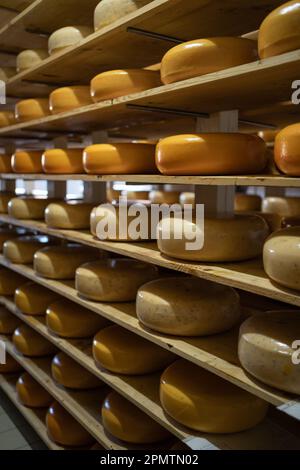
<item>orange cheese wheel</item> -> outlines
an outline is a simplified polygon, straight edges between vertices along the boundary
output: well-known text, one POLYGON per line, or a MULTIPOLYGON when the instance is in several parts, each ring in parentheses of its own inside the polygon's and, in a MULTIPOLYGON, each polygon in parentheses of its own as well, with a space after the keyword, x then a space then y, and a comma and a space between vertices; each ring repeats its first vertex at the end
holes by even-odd
POLYGON ((300 197, 279 197, 273 196, 264 198, 262 205, 262 210, 263 212, 276 214, 283 217, 292 217, 300 215, 300 197))
POLYGON ((248 211, 261 211, 262 199, 260 196, 254 195, 245 194, 241 193, 237 193, 235 196, 234 210, 237 211, 247 212, 248 211))
POLYGON ((266 150, 266 146, 263 140, 256 136, 238 133, 206 133, 208 134, 181 135, 164 138, 158 144, 156 150, 156 163, 159 170, 162 174, 169 175, 227 175, 250 174, 261 173, 264 169, 267 163, 266 150))
POLYGON ((16 104, 15 109, 15 117, 17 121, 22 122, 29 121, 42 118, 48 116, 50 113, 49 107, 49 103, 48 99, 44 98, 36 98, 32 99, 28 99, 20 101, 16 104))
POLYGON ((98 144, 87 147, 83 153, 83 160, 84 170, 89 174, 139 174, 152 173, 156 172, 155 159, 155 146, 150 144, 126 143, 121 143, 117 144, 98 144))
POLYGON ((65 112, 84 106, 88 105, 92 103, 91 95, 89 86, 72 86, 70 87, 65 87, 59 88, 55 90, 50 94, 49 101, 49 105, 51 113, 54 114, 65 112))
POLYGON ((67 202, 54 202, 48 205, 45 211, 45 221, 47 226, 59 229, 88 229, 90 225, 90 214, 93 208, 94 204, 77 201, 69 201, 67 202))
POLYGON ((16 390, 18 399, 21 404, 27 407, 32 408, 48 408, 53 401, 53 397, 29 374, 25 371, 19 378, 16 385, 16 390))
POLYGON ((48 55, 47 50, 41 49, 29 49, 23 51, 19 53, 16 59, 16 69, 18 73, 19 73, 32 68, 36 66, 42 62, 42 61, 48 57, 48 55))
POLYGON ((0 213, 7 213, 9 208, 9 203, 12 198, 14 198, 15 194, 14 193, 6 192, 0 192, 0 213))
POLYGON ((13 112, 7 111, 4 111, 0 112, 0 128, 2 128, 16 124, 15 114, 13 112))
POLYGON ((206 39, 200 39, 187 42, 178 45, 170 49, 164 56, 161 63, 161 78, 163 83, 167 84, 210 73, 247 63, 257 60, 257 53, 256 42, 249 39, 234 37, 213 37, 206 39))
MULTIPOLYGON (((287 127, 280 131, 276 137, 275 142, 275 146, 274 150, 275 156, 275 162, 279 170, 283 173, 289 176, 300 176, 300 149, 299 151, 300 143, 300 124, 294 124, 287 127)), ((299 12, 300 14, 300 7, 299 12)))
POLYGON ((60 385, 67 388, 78 390, 97 388, 103 386, 103 383, 95 376, 67 355, 62 352, 60 352, 53 358, 51 366, 51 370, 53 379, 60 385))
POLYGON ((84 38, 93 33, 93 29, 89 27, 85 26, 68 26, 59 29, 53 32, 50 36, 48 42, 48 50, 50 55, 61 52, 70 46, 74 46, 81 42, 84 38))
POLYGON ((12 239, 16 238, 25 234, 25 231, 24 231, 20 229, 16 229, 5 227, 0 227, 0 252, 2 252, 4 243, 8 240, 12 240, 12 239))
POLYGON ((11 158, 11 156, 6 154, 0 154, 0 173, 12 173, 11 158))
POLYGON ((44 247, 50 244, 50 239, 46 236, 40 236, 25 236, 6 241, 3 246, 3 254, 6 259, 13 263, 18 264, 32 264, 35 252, 44 247))
POLYGON ((14 332, 13 337, 13 341, 14 345, 18 352, 25 356, 32 357, 38 357, 47 356, 55 354, 56 350, 55 346, 34 330, 27 325, 23 324, 17 328, 14 332))
POLYGON ((26 283, 26 278, 6 268, 2 267, 0 267, 0 295, 3 296, 12 296, 17 288, 22 285, 26 283))
POLYGON ((11 356, 7 353, 6 354, 6 362, 5 364, 1 364, 0 362, 0 374, 9 374, 16 373, 22 371, 22 366, 11 356))
POLYGON ((101 0, 97 6, 94 13, 94 27, 95 31, 96 31, 104 27, 133 12, 149 3, 152 0, 101 0))
POLYGON ((50 150, 46 150, 42 156, 42 167, 44 172, 48 174, 79 174, 84 172, 83 168, 82 155, 82 149, 52 149, 50 150))
POLYGON ((11 335, 20 324, 21 320, 10 312, 4 306, 0 306, 0 334, 3 335, 11 335))
POLYGON ((47 289, 40 285, 32 282, 29 282, 21 286, 16 289, 14 297, 14 301, 16 306, 23 314, 30 315, 44 315, 46 312, 46 310, 50 304, 59 298, 59 295, 48 289, 47 289))
POLYGON ((23 197, 10 197, 8 205, 8 212, 10 216, 17 219, 26 220, 39 220, 44 218, 44 211, 51 201, 47 198, 38 198, 25 196, 23 197))
POLYGON ((41 160, 42 153, 39 151, 18 151, 12 155, 11 160, 12 169, 16 173, 30 174, 31 173, 42 173, 43 171, 41 160))

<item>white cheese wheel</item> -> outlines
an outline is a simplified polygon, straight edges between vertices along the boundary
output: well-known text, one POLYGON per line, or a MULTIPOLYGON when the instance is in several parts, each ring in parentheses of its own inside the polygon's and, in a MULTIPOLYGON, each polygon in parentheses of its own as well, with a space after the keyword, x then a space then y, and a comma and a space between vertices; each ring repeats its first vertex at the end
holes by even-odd
POLYGON ((0 113, 0 128, 2 128, 16 124, 15 113, 10 111, 3 111, 1 112, 0 113))
POLYGON ((16 74, 16 69, 13 67, 0 67, 0 80, 7 82, 10 78, 16 74))
POLYGON ((179 203, 179 193, 175 191, 164 191, 154 190, 149 193, 149 199, 152 204, 175 204, 179 203))
POLYGON ((155 266, 132 259, 120 258, 115 259, 109 258, 109 259, 97 261, 80 266, 76 272, 76 288, 80 295, 92 300, 107 302, 126 302, 135 300, 138 288, 143 284, 158 277, 158 271, 155 266))
POLYGON ((51 366, 51 371, 53 379, 60 385, 64 387, 76 390, 81 390, 97 388, 103 386, 103 383, 96 377, 66 354, 62 352, 60 352, 53 358, 51 366))
POLYGON ((0 306, 0 334, 3 335, 11 335, 20 324, 21 320, 10 312, 4 306, 0 306))
POLYGON ((45 211, 45 221, 48 227, 60 229, 88 229, 90 225, 90 215, 94 205, 93 203, 89 203, 78 201, 70 201, 66 202, 54 202, 48 205, 45 211))
POLYGON ((50 239, 46 236, 24 236, 11 240, 5 241, 3 248, 3 254, 6 259, 13 263, 18 264, 32 264, 35 252, 44 247, 50 244, 50 239))
POLYGON ((256 195, 242 194, 244 193, 237 193, 235 196, 234 210, 239 212, 239 211, 243 212, 254 211, 261 211, 262 199, 260 196, 256 195))
POLYGON ((267 402, 219 377, 181 358, 167 368, 161 376, 160 397, 161 404, 166 413, 179 423, 193 430, 208 433, 219 433, 223 434, 241 432, 254 427, 265 418, 268 408, 267 402))
POLYGON ((293 361, 293 355, 298 356, 292 346, 294 341, 300 339, 300 317, 298 311, 288 311, 282 310, 261 313, 248 318, 242 325, 240 329, 239 345, 238 350, 239 358, 242 365, 247 371, 257 379, 266 384, 287 392, 300 395, 300 366, 293 361))
POLYGON ((27 325, 23 324, 17 328, 14 332, 13 337, 13 341, 14 345, 18 352, 25 356, 30 357, 40 357, 47 356, 55 354, 56 350, 55 346, 34 330, 27 325))
POLYGON ((42 156, 42 151, 18 151, 13 154, 11 158, 11 162, 12 168, 15 173, 27 174, 34 173, 42 173, 43 171, 41 160, 42 156))
POLYGON ((49 105, 51 113, 54 114, 65 112, 87 105, 92 104, 92 100, 89 86, 73 86, 69 87, 65 87, 59 88, 55 90, 50 94, 49 101, 49 105))
POLYGON ((6 356, 6 362, 5 364, 1 364, 0 362, 0 374, 9 374, 16 373, 22 371, 22 366, 11 356, 7 353, 6 356))
POLYGON ((185 205, 186 204, 194 206, 195 204, 195 193, 193 192, 184 192, 180 194, 180 196, 179 200, 181 205, 185 205))
POLYGON ((53 302, 59 298, 59 295, 52 291, 38 284, 31 282, 29 282, 21 286, 16 289, 14 297, 14 301, 16 306, 23 314, 30 315, 44 315, 49 305, 53 302))
POLYGON ((151 0, 101 0, 97 6, 94 13, 94 27, 95 31, 96 31, 116 21, 126 15, 135 11, 151 2, 151 0))
POLYGON ((53 397, 29 374, 25 371, 19 378, 16 385, 16 389, 18 401, 23 405, 30 408, 48 408, 53 401, 53 397))
POLYGON ((0 267, 0 295, 3 296, 13 296, 16 289, 20 286, 26 283, 27 279, 20 275, 4 267, 0 267))
POLYGON ((26 197, 12 197, 9 202, 8 207, 8 212, 10 216, 17 219, 26 220, 37 220, 44 219, 44 212, 50 201, 48 198, 37 198, 25 196, 26 197))
POLYGON ((25 233, 26 232, 21 229, 17 229, 5 227, 0 227, 0 252, 4 251, 3 250, 3 246, 6 241, 11 240, 20 236, 24 235, 25 233))
POLYGON ((4 154, 0 154, 0 173, 11 173, 13 172, 11 164, 11 155, 4 154))
POLYGON ((48 50, 50 55, 60 52, 71 46, 74 46, 78 44, 86 37, 93 33, 92 28, 85 26, 68 26, 59 29, 52 33, 48 41, 48 50))
POLYGON ((273 197, 267 197, 263 200, 262 209, 263 212, 271 213, 275 213, 281 216, 300 216, 300 197, 277 197, 271 196, 273 197))
POLYGON ((25 50, 20 53, 17 55, 16 64, 17 72, 19 73, 32 68, 38 65, 45 59, 49 56, 47 50, 41 49, 34 49, 32 50, 25 50))
POLYGON ((6 192, 0 192, 0 213, 7 213, 9 209, 9 201, 15 197, 15 194, 14 193, 6 192))
POLYGON ((240 318, 240 309, 239 296, 235 290, 229 287, 192 277, 167 277, 169 278, 155 280, 140 287, 137 296, 136 310, 139 321, 148 328, 163 333, 181 336, 203 336, 217 334, 228 330, 237 324, 240 318))
POLYGON ((28 99, 20 101, 15 105, 15 117, 16 121, 20 122, 24 122, 44 118, 50 114, 48 98, 34 98, 32 99, 28 99))

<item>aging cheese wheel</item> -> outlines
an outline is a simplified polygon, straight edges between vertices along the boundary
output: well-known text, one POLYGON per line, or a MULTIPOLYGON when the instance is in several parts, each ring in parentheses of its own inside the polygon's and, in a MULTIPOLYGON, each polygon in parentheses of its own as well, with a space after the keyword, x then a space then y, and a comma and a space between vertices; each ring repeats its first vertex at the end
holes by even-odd
POLYGON ((15 114, 13 112, 7 111, 3 111, 1 112, 0 113, 0 128, 6 127, 9 126, 16 124, 15 114))
POLYGON ((84 173, 82 158, 82 149, 53 149, 49 150, 46 150, 42 156, 42 167, 44 172, 48 174, 77 174, 84 173))
POLYGON ((89 174, 140 174, 154 173, 156 172, 155 159, 155 146, 150 144, 128 143, 121 143, 117 144, 98 144, 87 147, 83 153, 83 160, 84 170, 89 174))
POLYGON ((23 324, 16 329, 13 335, 13 341, 14 345, 18 352, 25 356, 32 357, 38 357, 47 356, 55 354, 56 350, 55 346, 34 330, 25 324, 23 324))
POLYGON ((267 223, 261 217, 254 215, 236 215, 230 218, 206 218, 204 222, 204 232, 200 224, 194 219, 192 223, 187 220, 165 217, 158 225, 158 248, 164 254, 171 257, 185 260, 211 262, 240 261, 254 258, 262 254, 263 245, 269 233, 269 229, 267 223), (202 246, 201 242, 204 237, 204 245, 202 246), (192 244, 193 250, 188 244, 192 244), (180 237, 178 240, 178 233, 180 237))
POLYGON ((136 260, 121 258, 114 259, 111 258, 86 264, 79 267, 76 272, 76 288, 80 295, 92 300, 107 302, 126 302, 135 300, 138 288, 143 284, 158 277, 158 271, 156 267, 136 260))
POLYGON ((5 227, 0 227, 0 252, 2 252, 4 243, 8 240, 11 240, 20 236, 24 234, 26 232, 24 232, 20 229, 16 229, 5 227))
POLYGON ((0 362, 0 374, 9 374, 16 373, 22 371, 22 366, 11 356, 7 353, 6 354, 6 362, 5 364, 1 364, 0 362))
POLYGON ((0 213, 7 213, 8 211, 8 206, 11 199, 14 198, 15 194, 14 193, 6 192, 0 192, 0 213))
POLYGON ((109 394, 104 402, 102 409, 102 419, 104 428, 113 436, 123 441, 135 444, 149 444, 163 441, 169 438, 170 436, 169 432, 163 428, 155 421, 123 397, 114 391, 109 394))
POLYGON ((4 306, 0 306, 0 334, 3 335, 11 335, 20 324, 21 320, 10 312, 4 306))
POLYGON ((16 173, 30 174, 31 173, 42 173, 43 171, 41 160, 42 154, 40 151, 18 151, 12 155, 11 160, 12 169, 16 173))
POLYGON ((50 244, 50 239, 46 236, 23 236, 21 237, 6 241, 3 246, 3 254, 6 259, 13 263, 18 264, 32 264, 35 252, 44 247, 50 244))
POLYGON ((249 373, 266 384, 287 392, 300 395, 300 367, 293 360, 293 356, 299 356, 293 346, 294 341, 300 338, 300 317, 298 311, 286 311, 282 310, 261 313, 248 318, 242 325, 240 329, 239 346, 239 358, 242 365, 249 373))
POLYGON ((0 295, 3 296, 12 296, 17 288, 22 285, 26 283, 26 278, 16 273, 15 272, 3 267, 0 267, 0 295))
POLYGON ((94 441, 93 437, 64 409, 58 402, 54 402, 49 409, 46 416, 46 425, 48 434, 51 440, 62 446, 71 447, 86 447, 92 445, 94 441))
POLYGON ((77 390, 82 390, 87 389, 98 388, 104 384, 96 377, 80 365, 67 355, 61 352, 53 358, 51 366, 52 377, 56 382, 64 387, 77 390))
POLYGON ((95 313, 68 300, 64 299, 49 304, 46 313, 46 322, 49 330, 59 336, 65 338, 88 338, 96 334, 99 330, 107 325, 108 321, 95 313))
POLYGON ((251 211, 261 211, 262 199, 260 196, 254 195, 245 194, 241 193, 237 193, 235 196, 235 200, 234 209, 236 211, 240 211, 244 212, 251 211))
POLYGON ((24 314, 29 315, 44 315, 49 305, 56 300, 59 296, 51 290, 47 289, 40 285, 32 282, 29 282, 17 288, 15 292, 14 299, 16 307, 24 314))
POLYGON ((129 95, 160 86, 161 84, 159 72, 140 69, 123 69, 119 70, 115 70, 104 72, 94 77, 91 82, 91 95, 94 102, 100 102, 105 100, 117 98, 123 96, 129 95))
POLYGON ((47 50, 41 49, 35 49, 31 50, 25 50, 18 54, 16 61, 17 72, 19 73, 32 68, 36 66, 42 62, 42 61, 48 57, 48 53, 47 50))
POLYGON ((274 56, 300 48, 300 5, 298 0, 293 0, 283 4, 271 12, 264 20, 261 25, 259 30, 258 41, 259 56, 262 59, 274 56))
POLYGON ((263 130, 265 131, 260 131, 258 132, 258 136, 263 139, 266 143, 272 143, 275 141, 276 135, 277 135, 279 131, 277 130, 263 130))
POLYGON ((257 60, 257 51, 256 42, 249 39, 234 37, 213 37, 206 39, 200 39, 187 42, 178 45, 170 49, 164 56, 161 63, 161 78, 163 83, 167 84, 210 73, 247 63, 257 60))
MULTIPOLYGON (((121 194, 124 197, 128 197, 126 198, 130 201, 147 201, 149 196, 149 192, 147 191, 122 191, 121 194)), ((119 199, 118 197, 117 200, 119 199)))
POLYGON ((50 94, 49 101, 49 105, 51 113, 54 114, 64 112, 88 105, 92 103, 92 100, 89 86, 73 86, 69 87, 65 87, 59 88, 55 90, 50 94))
POLYGON ((77 45, 79 43, 86 37, 93 33, 93 29, 86 26, 68 26, 59 29, 52 33, 48 41, 48 50, 50 55, 60 52, 69 47, 77 45))
POLYGON ((97 6, 94 13, 94 27, 95 31, 96 31, 110 24, 128 14, 133 12, 149 3, 152 0, 101 0, 97 6))
POLYGON ((206 133, 208 134, 183 135, 173 136, 162 139, 158 144, 156 148, 156 163, 159 170, 162 174, 169 175, 212 175, 253 174, 262 172, 267 164, 266 149, 266 145, 259 137, 247 134, 231 133, 206 133))
POLYGON ((192 277, 170 277, 163 279, 158 279, 143 285, 138 291, 136 308, 139 321, 146 327, 162 333, 181 336, 202 336, 220 333, 228 330, 238 323, 240 316, 240 309, 239 296, 235 290, 229 287, 192 277))
MULTIPOLYGON (((281 172, 289 176, 300 176, 300 149, 299 151, 300 143, 300 124, 294 124, 287 127, 280 131, 276 137, 275 144, 275 161, 277 166, 281 172)), ((300 3, 299 5, 299 20, 300 18, 300 3)), ((299 31, 299 42, 300 40, 300 29, 299 31)), ((300 41, 299 46, 300 48, 300 41)))
POLYGON ((179 202, 179 193, 174 191, 164 191, 154 190, 149 193, 149 199, 152 204, 178 204, 179 202))
MULTIPOLYGON (((11 159, 11 155, 4 154, 0 154, 0 173, 12 173, 11 159)), ((0 126, 1 128, 1 123, 0 126)))
POLYGON ((96 363, 108 370, 117 374, 134 375, 139 375, 148 374, 162 369, 168 365, 174 360, 174 356, 170 352, 139 336, 116 325, 114 325, 103 329, 96 334, 93 343, 93 355, 96 363))
POLYGON ((45 211, 45 221, 48 226, 53 228, 62 229, 88 229, 90 225, 90 215, 94 205, 93 203, 88 203, 77 201, 70 201, 68 202, 54 202, 48 205, 45 211))
POLYGON ((26 197, 14 197, 10 199, 8 206, 8 212, 10 216, 17 219, 30 220, 39 220, 44 218, 44 212, 49 203, 50 202, 48 198, 39 198, 24 196, 26 197))
POLYGON ((195 193, 193 192, 184 192, 180 194, 180 198, 179 198, 181 206, 186 204, 194 206, 195 204, 195 193))
POLYGON ((193 430, 209 433, 232 433, 244 431, 258 425, 264 418, 268 409, 267 403, 254 395, 247 392, 225 380, 181 358, 167 368, 161 377, 160 394, 161 404, 166 413, 179 423, 193 430))
POLYGON ((264 212, 277 214, 281 216, 300 216, 300 197, 266 197, 263 201, 262 207, 262 211, 264 212))
POLYGON ((47 116, 50 114, 49 107, 49 103, 47 98, 36 98, 32 99, 28 99, 20 101, 16 104, 15 109, 15 117, 17 121, 21 122, 30 121, 35 119, 39 119, 47 116))
POLYGON ((13 67, 0 67, 0 80, 4 81, 5 82, 9 80, 10 78, 16 74, 16 69, 13 67))
POLYGON ((31 408, 48 408, 53 401, 53 397, 30 375, 25 371, 19 378, 16 385, 17 396, 20 403, 25 406, 31 408))

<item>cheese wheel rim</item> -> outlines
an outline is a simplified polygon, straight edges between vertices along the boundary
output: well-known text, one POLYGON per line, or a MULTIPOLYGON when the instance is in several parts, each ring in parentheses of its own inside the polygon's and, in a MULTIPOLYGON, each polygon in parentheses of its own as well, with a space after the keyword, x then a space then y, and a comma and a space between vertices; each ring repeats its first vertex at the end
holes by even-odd
POLYGON ((46 117, 50 114, 48 98, 36 98, 32 99, 21 100, 17 103, 15 107, 15 115, 16 121, 23 122, 29 121, 46 117))
POLYGON ((64 229, 88 229, 90 225, 90 214, 93 208, 94 204, 85 202, 77 201, 69 201, 67 202, 54 202, 48 205, 45 210, 45 221, 48 226, 53 228, 64 229))
POLYGON ((42 153, 39 151, 17 151, 12 155, 11 160, 11 164, 13 172, 18 173, 25 174, 42 173, 43 171, 41 160, 42 153))
POLYGON ((17 288, 14 295, 14 301, 16 306, 23 314, 35 316, 44 315, 49 304, 53 302, 59 297, 57 294, 50 290, 45 288, 42 286, 33 282, 27 282, 27 283, 17 288))
POLYGON ((299 149, 300 141, 300 124, 295 124, 286 127, 280 131, 277 135, 275 140, 274 153, 275 162, 279 170, 286 175, 294 177, 300 176, 300 153, 299 149))
POLYGON ((62 87, 55 90, 50 94, 49 101, 49 108, 52 114, 58 114, 56 113, 66 112, 80 107, 85 106, 92 104, 92 100, 89 86, 72 86, 70 87, 62 87))
POLYGON ((40 235, 42 236, 24 236, 12 239, 5 242, 3 246, 3 254, 6 259, 15 264, 32 264, 35 252, 42 248, 44 246, 52 244, 50 240, 47 236, 40 235))
POLYGON ((27 325, 23 324, 16 329, 13 335, 13 341, 14 345, 18 352, 25 356, 30 357, 41 357, 53 355, 56 351, 55 346, 34 330, 27 325))
POLYGON ((48 51, 50 56, 54 54, 59 53, 72 46, 79 44, 85 37, 89 36, 93 31, 91 27, 85 26, 79 26, 75 25, 73 26, 69 26, 63 27, 53 32, 50 36, 48 42, 48 51))
POLYGON ((47 174, 80 174, 84 172, 83 168, 82 155, 82 149, 51 149, 44 152, 41 159, 43 172, 47 174))

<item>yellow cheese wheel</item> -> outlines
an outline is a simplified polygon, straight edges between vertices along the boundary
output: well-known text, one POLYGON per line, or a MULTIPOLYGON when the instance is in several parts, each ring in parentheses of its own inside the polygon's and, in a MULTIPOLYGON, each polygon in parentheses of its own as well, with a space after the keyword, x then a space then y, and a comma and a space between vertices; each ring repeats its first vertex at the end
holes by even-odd
POLYGON ((34 173, 42 173, 43 171, 41 160, 42 154, 40 151, 18 151, 13 154, 11 158, 11 162, 12 168, 15 173, 21 173, 25 174, 34 173))
POLYGON ((44 218, 44 212, 50 201, 48 198, 38 198, 26 196, 24 197, 11 197, 8 206, 8 212, 10 216, 17 219, 30 220, 39 220, 44 218))
POLYGON ((44 59, 46 59, 48 56, 47 50, 41 49, 35 49, 31 50, 27 49, 29 50, 25 50, 18 54, 16 61, 16 66, 18 74, 19 73, 32 68, 36 66, 41 63, 44 59))
POLYGON ((48 116, 50 113, 49 107, 49 103, 47 98, 35 98, 33 99, 28 99, 20 101, 16 104, 15 109, 15 116, 16 120, 20 122, 24 122, 42 118, 48 116))
POLYGON ((0 213, 7 213, 8 211, 9 202, 15 195, 14 193, 6 192, 0 192, 0 213))
POLYGON ((4 306, 0 306, 0 334, 3 335, 11 335, 20 324, 21 320, 10 312, 4 306))
POLYGON ((203 336, 217 334, 228 330, 237 324, 240 318, 240 309, 239 296, 234 289, 204 280, 190 277, 167 277, 169 278, 155 280, 140 287, 137 296, 136 310, 139 321, 146 327, 162 333, 181 336, 203 336))
POLYGON ((85 26, 68 26, 59 29, 52 33, 49 38, 48 43, 48 50, 50 55, 61 52, 70 46, 74 46, 81 42, 85 37, 89 36, 93 32, 92 28, 85 26))
POLYGON ((108 321, 97 314, 66 299, 63 299, 49 304, 46 313, 46 322, 49 330, 59 336, 65 338, 88 338, 96 334, 103 327, 107 326, 108 321))
POLYGON ((195 204, 195 193, 193 192, 184 192, 180 194, 180 198, 179 198, 181 206, 186 204, 194 206, 195 204))
POLYGON ((79 390, 89 389, 96 388, 103 386, 103 384, 100 380, 79 364, 67 355, 62 352, 60 352, 53 358, 51 366, 51 370, 53 379, 60 385, 67 388, 79 390))
POLYGON ((300 197, 277 197, 271 196, 273 197, 267 197, 263 200, 262 207, 262 211, 264 212, 277 214, 281 216, 300 216, 300 197))
POLYGON ((57 402, 54 402, 49 409, 46 416, 46 424, 48 435, 51 440, 62 446, 71 447, 84 447, 92 445, 94 441, 93 437, 57 402))
POLYGON ((102 419, 104 428, 114 437, 123 441, 135 444, 148 444, 161 442, 168 439, 170 436, 169 432, 163 428, 155 421, 123 397, 114 391, 109 394, 104 402, 102 409, 102 419))
POLYGON ((16 69, 13 67, 0 67, 0 80, 6 82, 12 77, 16 74, 16 69))
POLYGON ((254 258, 259 256, 262 252, 264 243, 269 233, 269 229, 267 223, 258 215, 238 215, 228 218, 206 218, 204 222, 204 234, 201 225, 194 220, 191 224, 188 220, 183 220, 180 218, 175 218, 165 217, 158 225, 158 248, 164 254, 171 257, 185 260, 211 262, 240 261, 254 258), (202 248, 200 247, 204 236, 204 244, 202 248), (193 249, 189 249, 189 243, 192 243, 193 249), (181 235, 181 239, 175 238, 181 235))
POLYGON ((133 375, 139 375, 148 374, 162 369, 174 361, 174 356, 170 352, 139 336, 116 325, 114 325, 103 329, 96 334, 93 343, 93 355, 96 363, 102 367, 110 371, 118 374, 133 375))
POLYGON ((258 425, 264 418, 268 409, 267 403, 254 395, 247 392, 225 380, 181 358, 167 368, 161 377, 160 394, 161 404, 166 413, 181 424, 193 430, 209 433, 232 433, 244 431, 258 425))
MULTIPOLYGON (((300 141, 300 124, 294 124, 285 128, 278 133, 276 137, 275 144, 274 152, 275 156, 275 162, 280 171, 285 174, 289 176, 300 176, 300 153, 299 149, 300 141)), ((300 7, 299 9, 299 19, 300 17, 300 7)), ((299 45, 300 48, 300 42, 299 45)))
POLYGON ((152 0, 101 0, 97 6, 94 13, 94 27, 95 31, 96 31, 116 21, 126 15, 127 15, 148 4, 152 0))
POLYGON ((179 202, 179 193, 175 191, 166 191, 154 190, 149 193, 149 199, 152 204, 178 204, 179 202))
POLYGON ((21 404, 27 407, 32 408, 48 408, 53 401, 53 397, 30 375, 26 372, 19 377, 16 385, 16 389, 18 400, 21 404))
POLYGON ((40 285, 32 282, 29 282, 21 286, 16 289, 14 297, 14 301, 16 306, 23 314, 30 315, 44 315, 47 309, 50 304, 58 299, 59 295, 52 291, 47 289, 40 285))
POLYGON ((5 227, 0 227, 0 252, 2 252, 4 243, 8 240, 11 240, 25 234, 25 232, 20 229, 17 229, 5 227))
POLYGON ((258 41, 259 55, 261 59, 267 58, 295 50, 300 48, 300 5, 298 0, 293 0, 283 4, 271 12, 264 20, 261 25, 259 30, 258 41))
POLYGON ((69 201, 67 202, 54 202, 48 205, 45 211, 45 221, 48 226, 53 228, 62 229, 88 229, 90 225, 90 215, 94 205, 93 203, 88 203, 77 201, 69 201))
POLYGON ((123 96, 129 95, 160 86, 161 84, 159 72, 140 69, 122 69, 118 70, 114 70, 103 72, 92 79, 91 84, 91 95, 94 102, 100 102, 105 100, 117 98, 123 96))
POLYGON ((65 112, 87 105, 92 104, 92 100, 89 86, 73 86, 69 87, 65 87, 59 88, 55 90, 50 94, 49 101, 49 105, 51 113, 54 114, 65 112))
POLYGON ((240 211, 244 212, 251 211, 261 211, 262 199, 260 196, 256 195, 252 195, 240 193, 235 194, 235 199, 234 210, 236 211, 240 211))
POLYGON ((257 379, 266 384, 287 392, 300 395, 300 369, 298 364, 293 361, 293 355, 299 357, 292 345, 295 340, 300 338, 300 317, 298 311, 286 311, 282 310, 261 313, 248 318, 242 325, 240 329, 239 346, 239 358, 242 365, 246 370, 257 379))
POLYGON ((0 112, 0 128, 2 128, 16 124, 15 114, 13 112, 7 111, 4 111, 0 112))
POLYGON ((46 236, 23 236, 21 237, 6 241, 3 246, 3 254, 6 259, 13 263, 18 264, 32 264, 35 252, 44 247, 50 244, 50 239, 46 236))
POLYGON ((55 354, 56 350, 55 346, 34 330, 27 325, 23 324, 16 329, 13 335, 13 341, 14 345, 18 352, 25 356, 32 357, 38 357, 47 356, 55 354))
POLYGON ((83 162, 84 170, 89 174, 140 174, 154 173, 156 172, 155 159, 155 146, 150 144, 128 143, 120 143, 116 144, 98 144, 87 147, 83 153, 83 162))
POLYGON ((22 371, 22 366, 11 356, 7 353, 6 354, 6 362, 5 364, 1 364, 0 362, 0 374, 9 374, 16 373, 22 371))
POLYGON ((82 156, 82 149, 52 149, 50 150, 46 150, 42 156, 42 167, 44 172, 48 174, 71 174, 84 173, 83 167, 82 156))
POLYGON ((92 300, 107 302, 126 302, 135 300, 138 288, 143 284, 158 277, 158 271, 155 266, 132 259, 120 258, 114 259, 110 258, 86 264, 79 267, 76 272, 76 288, 80 295, 92 300))
POLYGON ((161 63, 161 79, 164 84, 168 84, 182 80, 214 72, 254 61, 257 59, 257 51, 256 42, 249 39, 234 37, 212 37, 207 39, 200 39, 182 43, 170 49, 164 56, 161 63))
POLYGON ((0 173, 12 173, 11 158, 11 156, 6 154, 0 154, 0 173))
POLYGON ((12 296, 17 288, 22 285, 26 283, 26 278, 6 268, 2 267, 0 267, 0 295, 3 296, 12 296))
POLYGON ((70 243, 64 246, 54 246, 45 248, 36 252, 34 256, 34 269, 38 275, 46 278, 62 280, 63 279, 74 279, 76 270, 79 266, 85 262, 91 261, 97 258, 97 251, 80 245, 70 243))
POLYGON ((162 174, 169 175, 227 175, 250 174, 261 173, 264 169, 267 163, 266 150, 266 146, 263 140, 256 136, 238 133, 209 133, 205 134, 193 134, 173 136, 162 139, 158 144, 156 148, 156 163, 159 170, 162 174))

